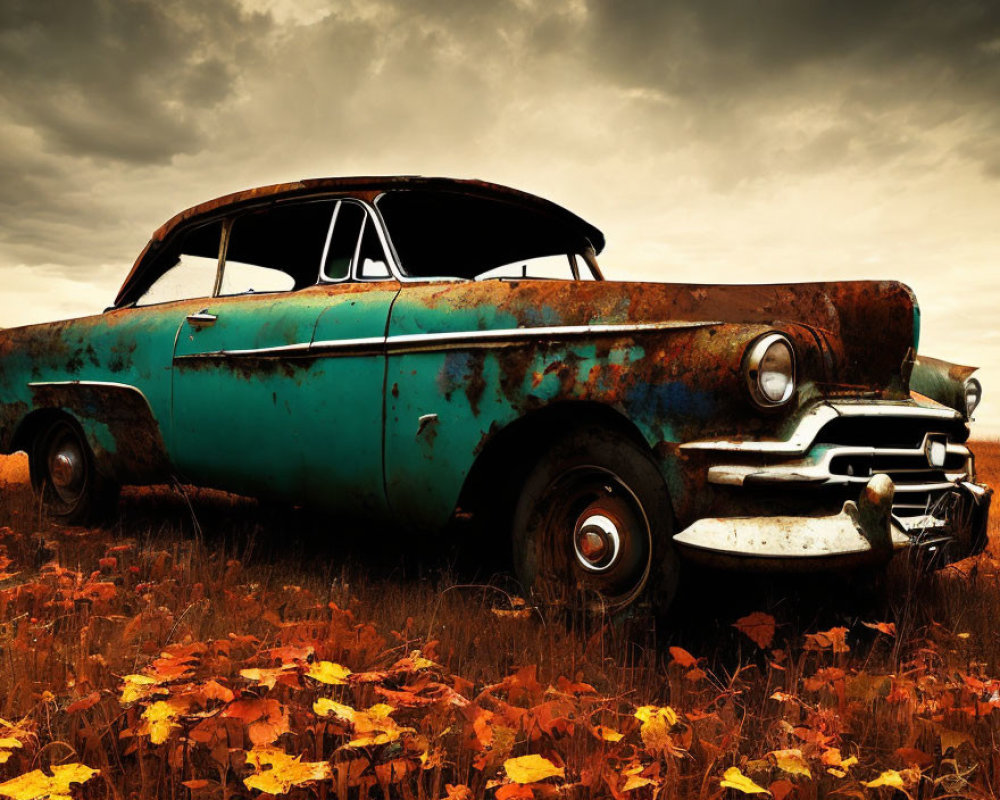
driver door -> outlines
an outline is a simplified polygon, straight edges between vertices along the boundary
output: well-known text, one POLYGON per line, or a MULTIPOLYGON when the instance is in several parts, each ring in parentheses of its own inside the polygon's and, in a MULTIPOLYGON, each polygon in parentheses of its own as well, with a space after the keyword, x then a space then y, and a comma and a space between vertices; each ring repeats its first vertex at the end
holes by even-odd
POLYGON ((173 430, 177 463, 194 482, 246 494, 321 504, 347 512, 378 515, 384 508, 381 443, 386 326, 390 307, 400 286, 392 279, 361 283, 354 280, 367 211, 352 200, 330 200, 284 204, 246 213, 231 221, 215 296, 202 308, 180 320, 173 359, 173 430), (313 348, 318 321, 341 340, 364 342, 358 349, 332 347, 325 332, 326 347, 313 348))

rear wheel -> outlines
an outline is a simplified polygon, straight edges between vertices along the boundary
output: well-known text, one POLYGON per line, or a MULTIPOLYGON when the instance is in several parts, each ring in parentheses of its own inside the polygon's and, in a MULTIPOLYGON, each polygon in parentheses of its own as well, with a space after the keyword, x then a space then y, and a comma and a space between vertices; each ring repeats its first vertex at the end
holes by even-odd
POLYGON ((533 596, 545 604, 613 614, 646 604, 659 614, 665 611, 677 590, 678 560, 672 544, 673 520, 668 494, 659 470, 646 450, 624 437, 601 428, 589 428, 564 434, 539 459, 525 481, 515 509, 513 525, 514 565, 519 578, 533 596))
POLYGON ((99 474, 95 468, 93 454, 78 425, 67 418, 52 421, 35 440, 30 459, 30 468, 32 483, 48 514, 59 522, 70 524, 83 524, 99 521, 109 515, 117 501, 119 487, 99 474))

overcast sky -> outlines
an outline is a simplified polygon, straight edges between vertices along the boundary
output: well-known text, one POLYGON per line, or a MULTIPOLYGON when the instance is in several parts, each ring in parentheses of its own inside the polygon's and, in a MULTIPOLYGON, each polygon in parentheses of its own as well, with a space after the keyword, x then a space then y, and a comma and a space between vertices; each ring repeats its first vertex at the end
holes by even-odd
POLYGON ((987 399, 978 415, 979 434, 1000 434, 1000 292, 994 284, 1000 259, 1000 4, 994 0, 889 1, 869 0, 512 0, 492 3, 438 0, 0 0, 0 325, 9 326, 101 311, 154 228, 186 206, 241 188, 311 176, 400 173, 484 178, 541 194, 574 210, 603 229, 609 242, 601 263, 610 277, 715 282, 896 278, 911 284, 920 299, 924 322, 922 353, 980 366, 987 399))

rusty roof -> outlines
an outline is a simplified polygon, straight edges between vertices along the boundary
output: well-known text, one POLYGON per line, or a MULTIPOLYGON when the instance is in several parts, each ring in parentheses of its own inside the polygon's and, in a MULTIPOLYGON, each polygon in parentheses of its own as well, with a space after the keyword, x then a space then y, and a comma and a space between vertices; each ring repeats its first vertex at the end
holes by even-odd
POLYGON ((535 195, 501 185, 478 180, 414 176, 369 176, 365 177, 311 178, 289 183, 273 184, 235 192, 193 206, 175 215, 154 232, 150 243, 162 241, 177 227, 188 220, 245 205, 266 201, 327 192, 364 193, 375 195, 388 190, 413 189, 461 193, 483 197, 492 197, 534 209, 579 229, 590 241, 597 253, 603 249, 605 238, 600 230, 563 207, 535 195))

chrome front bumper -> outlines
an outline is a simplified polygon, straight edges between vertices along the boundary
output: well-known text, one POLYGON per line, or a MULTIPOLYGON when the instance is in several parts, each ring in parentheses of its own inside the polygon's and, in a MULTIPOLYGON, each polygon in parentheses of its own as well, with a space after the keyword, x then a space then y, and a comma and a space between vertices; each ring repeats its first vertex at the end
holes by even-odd
POLYGON ((949 503, 934 514, 899 519, 893 512, 895 486, 889 477, 881 473, 870 478, 857 501, 847 501, 838 514, 818 517, 790 516, 707 518, 698 520, 672 537, 684 554, 693 560, 724 567, 787 570, 808 570, 873 566, 887 563, 897 551, 917 548, 926 553, 929 563, 937 567, 981 552, 986 542, 986 525, 993 490, 984 485, 964 482, 953 490, 949 503))

